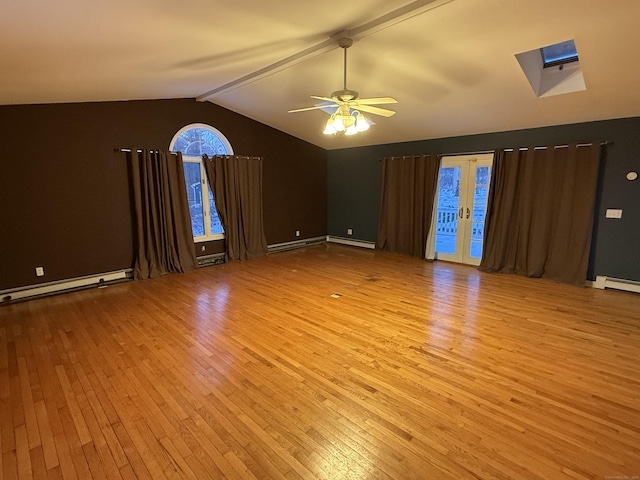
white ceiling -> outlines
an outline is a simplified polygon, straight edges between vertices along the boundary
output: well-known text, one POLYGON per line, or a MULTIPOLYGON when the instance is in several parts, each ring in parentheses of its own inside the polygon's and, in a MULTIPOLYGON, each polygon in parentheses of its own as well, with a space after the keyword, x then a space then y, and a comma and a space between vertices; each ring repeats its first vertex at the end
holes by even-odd
MULTIPOLYGON (((640 115, 639 0, 536 0, 438 0, 423 8, 364 32, 349 50, 348 88, 360 91, 361 97, 392 96, 399 101, 391 118, 372 117, 378 123, 366 132, 350 137, 321 135, 327 115, 321 111, 287 114, 287 110, 314 105, 311 94, 326 96, 342 87, 342 50, 337 47, 213 96, 210 101, 327 149, 463 135, 640 115), (586 91, 538 99, 515 59, 515 54, 574 38, 587 87, 586 91)), ((325 0, 321 2, 282 0, 181 0, 37 0, 1 0, 0 5, 0 104, 50 103, 173 98, 195 98, 323 42, 337 32, 356 29, 406 5, 417 7, 430 1, 386 0, 325 0)))

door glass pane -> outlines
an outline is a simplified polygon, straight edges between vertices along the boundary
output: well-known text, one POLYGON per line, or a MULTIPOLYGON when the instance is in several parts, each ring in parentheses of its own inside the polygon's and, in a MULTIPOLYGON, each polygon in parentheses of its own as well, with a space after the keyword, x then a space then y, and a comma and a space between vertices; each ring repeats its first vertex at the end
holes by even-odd
POLYGON ((193 237, 205 235, 204 222, 204 214, 202 200, 202 187, 200 167, 200 163, 190 162, 183 162, 187 194, 191 218, 193 237))
POLYGON ((446 167, 440 169, 436 231, 436 239, 435 248, 436 252, 448 254, 456 254, 456 236, 458 224, 458 216, 460 189, 460 167, 446 167))
POLYGON ((476 168, 474 191, 474 197, 470 251, 471 258, 481 258, 482 254, 482 248, 484 233, 484 225, 488 195, 489 184, 491 176, 491 167, 485 166, 476 168))
POLYGON ((210 225, 212 234, 223 234, 224 232, 223 228, 218 215, 215 204, 213 195, 210 188, 208 189, 209 197, 209 202, 210 220, 211 224, 210 225))
POLYGON ((475 185, 489 185, 491 177, 491 167, 489 166, 476 167, 476 178, 475 185))

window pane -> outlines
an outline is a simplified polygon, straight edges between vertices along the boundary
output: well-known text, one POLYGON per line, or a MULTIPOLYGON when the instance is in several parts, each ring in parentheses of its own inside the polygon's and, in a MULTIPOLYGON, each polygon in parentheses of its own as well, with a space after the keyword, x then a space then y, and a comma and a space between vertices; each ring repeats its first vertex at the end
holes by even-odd
POLYGON ((476 185, 488 185, 490 182, 490 173, 491 167, 488 166, 476 167, 476 182, 475 180, 476 185))
POLYGON ((184 131, 176 140, 173 147, 174 151, 178 151, 182 152, 184 156, 200 157, 204 154, 211 156, 217 154, 228 154, 230 153, 226 145, 219 137, 216 133, 205 128, 198 128, 194 127, 184 131))
POLYGON ((460 188, 460 167, 440 168, 437 215, 435 252, 450 254, 456 254, 456 241, 460 188))
POLYGON ((567 40, 569 41, 562 42, 544 47, 541 48, 544 66, 545 67, 576 61, 578 60, 578 55, 575 44, 573 40, 567 40))
POLYGON ((223 234, 224 232, 223 228, 218 215, 215 204, 213 194, 209 188, 209 200, 210 220, 211 234, 223 234))
POLYGON ((488 186, 484 185, 476 185, 474 188, 474 203, 482 203, 486 204, 488 195, 488 186))
POLYGON ((205 234, 204 223, 204 214, 202 202, 202 186, 200 170, 200 164, 193 162, 184 162, 183 165, 185 176, 185 181, 191 218, 193 236, 201 236, 205 234))
POLYGON ((486 211, 488 196, 489 183, 491 176, 491 167, 485 166, 476 168, 474 191, 474 198, 472 222, 471 242, 470 247, 470 256, 473 258, 481 258, 482 252, 486 211))
POLYGON ((471 240, 470 247, 470 257, 475 258, 481 258, 482 256, 482 241, 479 241, 471 240))
POLYGON ((486 205, 474 205, 473 209, 472 226, 472 239, 477 240, 481 242, 483 240, 484 232, 484 223, 486 212, 486 205))

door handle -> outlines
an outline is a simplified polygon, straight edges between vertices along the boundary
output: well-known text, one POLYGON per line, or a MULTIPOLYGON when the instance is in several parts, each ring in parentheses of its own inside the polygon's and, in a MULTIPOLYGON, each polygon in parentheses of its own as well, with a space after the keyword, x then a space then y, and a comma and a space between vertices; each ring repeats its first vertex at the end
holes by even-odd
POLYGON ((458 214, 460 219, 464 218, 463 217, 463 213, 464 207, 460 207, 458 214))
POLYGON ((470 217, 470 209, 467 207, 466 219, 469 219, 470 217))

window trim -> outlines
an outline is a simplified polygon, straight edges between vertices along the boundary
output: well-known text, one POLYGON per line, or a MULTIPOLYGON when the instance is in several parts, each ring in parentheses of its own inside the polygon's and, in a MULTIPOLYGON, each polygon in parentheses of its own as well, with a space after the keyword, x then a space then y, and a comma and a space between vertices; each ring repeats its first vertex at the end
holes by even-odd
MULTIPOLYGON (((183 163, 187 162, 192 163, 198 163, 200 167, 201 181, 202 182, 201 189, 205 234, 200 236, 193 236, 194 243, 198 243, 215 240, 220 240, 225 238, 225 233, 210 233, 210 226, 209 185, 207 179, 206 172, 204 168, 202 157, 183 155, 183 163)), ((171 152, 181 134, 188 130, 197 128, 209 130, 220 140, 227 150, 226 154, 233 155, 233 149, 227 138, 217 129, 207 124, 201 123, 192 123, 181 128, 173 137, 169 145, 169 149, 171 152)))

